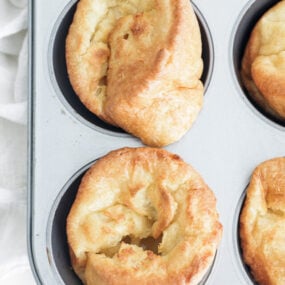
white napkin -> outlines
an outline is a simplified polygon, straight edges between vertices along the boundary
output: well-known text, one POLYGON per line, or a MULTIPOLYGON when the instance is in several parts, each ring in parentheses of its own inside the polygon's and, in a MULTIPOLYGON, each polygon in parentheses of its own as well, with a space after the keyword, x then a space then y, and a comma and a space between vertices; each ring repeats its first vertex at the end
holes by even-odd
POLYGON ((26 151, 27 147, 26 136, 27 100, 27 55, 27 0, 1 0, 0 3, 0 154, 0 228, 1 232, 0 237, 0 284, 7 285, 19 284, 24 285, 30 285, 35 284, 29 265, 26 244, 26 163, 27 155, 26 151))

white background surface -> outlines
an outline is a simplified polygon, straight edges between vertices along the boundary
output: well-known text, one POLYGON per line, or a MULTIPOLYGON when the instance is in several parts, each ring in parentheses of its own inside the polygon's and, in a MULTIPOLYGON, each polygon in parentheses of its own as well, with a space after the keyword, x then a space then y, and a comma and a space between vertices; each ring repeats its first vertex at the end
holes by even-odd
POLYGON ((0 229, 1 233, 0 238, 0 285, 12 285, 16 284, 27 285, 31 285, 35 284, 30 268, 28 260, 26 244, 26 157, 27 144, 26 142, 27 90, 27 16, 28 18, 27 0, 0 0, 0 152, 0 229))

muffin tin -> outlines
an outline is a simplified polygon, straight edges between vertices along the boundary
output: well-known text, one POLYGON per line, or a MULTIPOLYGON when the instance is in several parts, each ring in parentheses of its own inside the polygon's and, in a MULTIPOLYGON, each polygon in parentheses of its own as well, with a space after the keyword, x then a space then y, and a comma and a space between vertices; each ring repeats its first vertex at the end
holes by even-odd
MULTIPOLYGON (((64 53, 64 41, 77 1, 57 0, 43 1, 30 1, 30 71, 29 126, 29 218, 28 242, 31 264, 38 284, 60 284, 77 285, 82 284, 70 268, 65 229, 65 219, 75 196, 78 185, 83 174, 95 160, 112 150, 127 146, 132 147, 143 146, 139 140, 121 130, 107 125, 90 113, 79 101, 72 89, 67 76, 64 53)), ((165 148, 170 151, 179 155, 200 173, 217 197, 217 206, 224 229, 222 240, 212 267, 201 283, 209 285, 232 284, 255 284, 248 269, 242 261, 238 235, 238 221, 247 185, 253 170, 260 162, 278 156, 283 156, 285 152, 285 128, 284 123, 276 121, 255 107, 250 100, 240 81, 239 69, 243 50, 252 28, 262 13, 278 1, 260 0, 252 1, 240 0, 211 2, 204 0, 194 0, 195 11, 200 23, 203 39, 203 56, 205 67, 203 78, 206 88, 203 108, 194 125, 180 141, 165 148)))

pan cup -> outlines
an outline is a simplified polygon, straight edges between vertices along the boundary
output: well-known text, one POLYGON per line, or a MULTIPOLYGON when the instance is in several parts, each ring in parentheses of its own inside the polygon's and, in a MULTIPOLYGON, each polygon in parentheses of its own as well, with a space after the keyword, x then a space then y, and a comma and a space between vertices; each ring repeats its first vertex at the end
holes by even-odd
POLYGON ((66 224, 67 217, 76 196, 82 177, 95 161, 94 160, 76 172, 66 183, 60 192, 55 201, 50 213, 47 229, 47 245, 49 256, 48 256, 54 275, 56 281, 60 284, 77 285, 81 285, 83 284, 74 271, 73 272, 69 253, 69 249, 67 241, 66 224))
MULTIPOLYGON (((49 72, 52 84, 59 98, 68 111, 82 123, 101 132, 116 136, 129 136, 125 131, 108 124, 101 120, 84 106, 74 91, 68 77, 65 54, 65 40, 75 12, 78 0, 73 0, 63 10, 55 24, 50 38, 49 49, 49 56, 48 60, 49 64, 49 72)), ((202 81, 205 87, 205 92, 209 84, 213 69, 214 58, 213 41, 206 21, 197 7, 193 3, 194 10, 197 16, 201 32, 203 47, 203 51, 202 55, 204 63, 204 70, 202 76, 202 81)))
POLYGON ((232 40, 230 54, 231 52, 231 60, 230 60, 232 67, 233 75, 236 81, 240 93, 247 104, 258 116, 268 123, 281 130, 285 130, 285 121, 278 118, 268 112, 257 105, 248 91, 245 87, 242 81, 241 74, 241 65, 246 46, 250 37, 250 35, 254 27, 263 14, 267 11, 279 1, 277 0, 262 0, 254 1, 256 0, 251 0, 243 10, 240 15, 238 19, 234 28, 232 40))
POLYGON ((233 224, 233 240, 235 259, 237 262, 239 273, 240 271, 242 275, 247 284, 255 285, 259 285, 258 284, 251 273, 249 266, 244 262, 241 244, 240 234, 240 216, 242 211, 246 196, 246 191, 247 187, 246 187, 241 196, 236 207, 233 224))
MULTIPOLYGON (((82 281, 77 276, 73 270, 71 264, 67 240, 66 227, 66 221, 68 214, 75 199, 82 178, 86 172, 96 161, 96 159, 83 167, 74 174, 66 183, 55 200, 55 201, 50 212, 47 228, 47 256, 54 275, 54 279, 58 284, 79 285, 83 285, 82 281)), ((217 254, 212 264, 205 274, 203 278, 198 285, 205 285, 207 284, 213 270, 217 254)))

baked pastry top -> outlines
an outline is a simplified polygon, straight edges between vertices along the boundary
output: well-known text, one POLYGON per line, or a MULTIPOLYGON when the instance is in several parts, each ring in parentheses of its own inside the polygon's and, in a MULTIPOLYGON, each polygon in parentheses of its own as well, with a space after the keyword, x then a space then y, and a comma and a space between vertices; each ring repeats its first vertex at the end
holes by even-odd
POLYGON ((280 158, 275 158, 262 163, 253 172, 250 183, 248 187, 245 203, 243 207, 240 219, 240 235, 244 261, 249 265, 252 273, 259 285, 285 285, 285 157, 280 158))
POLYGON ((72 264, 75 271, 84 283, 89 285, 108 284, 125 285, 130 284, 198 284, 213 261, 218 244, 221 238, 222 227, 218 220, 215 196, 197 172, 177 156, 162 149, 150 148, 123 148, 109 153, 94 164, 83 177, 76 197, 67 219, 67 234, 72 264), (156 252, 153 245, 143 249, 144 241, 148 239, 152 240, 159 245, 156 252))
POLYGON ((103 120, 113 125, 121 127, 126 131, 138 137, 146 144, 154 146, 164 146, 180 139, 188 130, 196 118, 202 106, 203 98, 203 86, 200 80, 203 67, 201 56, 201 37, 198 23, 189 0, 147 0, 143 1, 135 0, 80 0, 77 7, 66 41, 66 58, 68 74, 73 88, 85 106, 103 120))
POLYGON ((244 84, 255 102, 264 110, 278 119, 285 121, 285 0, 279 2, 264 14, 257 23, 252 32, 246 48, 242 63, 242 68, 241 73, 244 84))

